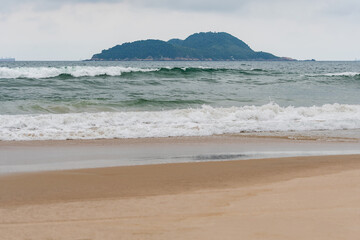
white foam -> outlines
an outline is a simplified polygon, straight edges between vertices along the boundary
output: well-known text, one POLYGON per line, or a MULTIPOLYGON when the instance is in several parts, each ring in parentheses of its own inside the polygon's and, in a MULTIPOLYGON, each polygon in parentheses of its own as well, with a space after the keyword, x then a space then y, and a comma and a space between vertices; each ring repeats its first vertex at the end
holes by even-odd
POLYGON ((353 77, 359 75, 360 75, 360 72, 341 72, 339 73, 327 73, 323 75, 328 76, 346 76, 353 77))
POLYGON ((116 66, 110 67, 88 66, 74 66, 70 67, 18 67, 14 68, 4 67, 0 67, 0 79, 3 78, 13 79, 20 78, 34 78, 38 79, 55 77, 64 74, 68 74, 74 77, 95 76, 104 75, 115 76, 119 76, 123 73, 130 72, 144 72, 157 71, 160 69, 154 68, 140 68, 126 67, 116 66))
POLYGON ((38 115, 0 115, 0 140, 11 140, 88 139, 111 138, 134 138, 180 136, 201 136, 230 133, 272 131, 298 131, 360 129, 360 105, 327 104, 322 106, 304 107, 282 107, 273 103, 261 106, 251 106, 224 108, 215 108, 207 106, 197 109, 185 109, 151 112, 113 112, 91 113, 54 114, 38 115))

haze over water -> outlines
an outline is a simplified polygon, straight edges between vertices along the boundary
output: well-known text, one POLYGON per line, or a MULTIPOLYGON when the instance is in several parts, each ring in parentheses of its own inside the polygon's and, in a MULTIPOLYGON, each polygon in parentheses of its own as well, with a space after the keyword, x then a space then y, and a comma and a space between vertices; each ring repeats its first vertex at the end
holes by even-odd
POLYGON ((175 136, 197 136, 230 133, 272 131, 347 130, 360 128, 360 62, 354 62, 16 62, 14 63, 0 63, 0 140, 76 139, 158 137, 175 136))

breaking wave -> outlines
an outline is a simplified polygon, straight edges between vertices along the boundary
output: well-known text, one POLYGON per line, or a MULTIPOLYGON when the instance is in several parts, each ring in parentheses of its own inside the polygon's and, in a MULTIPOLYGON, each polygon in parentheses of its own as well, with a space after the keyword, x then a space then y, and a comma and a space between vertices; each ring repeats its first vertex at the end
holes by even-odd
POLYGON ((313 76, 315 77, 319 76, 336 77, 356 77, 360 76, 360 72, 340 72, 336 73, 337 72, 333 73, 329 73, 315 74, 309 74, 309 76, 313 76))
POLYGON ((130 72, 146 72, 157 71, 157 69, 147 69, 128 67, 103 67, 81 66, 71 66, 67 67, 18 67, 14 68, 2 67, 0 69, 0 78, 12 79, 21 78, 31 78, 35 79, 50 78, 61 76, 83 77, 88 76, 92 77, 97 76, 105 75, 112 76, 118 76, 123 73, 130 72))
POLYGON ((181 109, 164 111, 118 112, 51 114, 23 115, 0 115, 0 140, 45 140, 86 139, 138 138, 180 136, 202 136, 218 134, 249 132, 274 131, 296 131, 319 130, 360 129, 360 105, 330 104, 308 107, 282 107, 274 103, 270 103, 265 105, 223 108, 216 108, 204 105, 200 108, 181 109))
POLYGON ((349 77, 360 76, 360 72, 343 72, 339 73, 331 73, 323 74, 326 76, 342 76, 349 77))
POLYGON ((243 70, 239 69, 216 68, 198 67, 174 67, 152 68, 136 68, 132 67, 110 66, 105 67, 97 66, 69 66, 67 67, 18 67, 14 68, 4 67, 0 67, 0 79, 15 79, 19 78, 42 79, 60 77, 66 78, 71 77, 75 78, 82 77, 111 76, 129 76, 129 74, 150 73, 168 75, 206 73, 235 73, 247 75, 257 75, 268 72, 266 70, 258 69, 243 70))

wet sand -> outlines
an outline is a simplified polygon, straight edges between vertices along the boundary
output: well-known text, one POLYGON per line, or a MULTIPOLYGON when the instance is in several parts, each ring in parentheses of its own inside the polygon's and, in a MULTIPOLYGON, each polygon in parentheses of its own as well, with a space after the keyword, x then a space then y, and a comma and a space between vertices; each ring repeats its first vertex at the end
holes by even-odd
POLYGON ((352 138, 340 138, 328 137, 314 138, 301 135, 297 136, 279 137, 244 136, 245 135, 221 135, 202 137, 151 138, 133 139, 72 140, 62 141, 0 141, 0 175, 23 172, 32 172, 58 170, 140 165, 144 165, 166 163, 199 162, 219 160, 236 160, 303 156, 338 155, 360 154, 360 140, 352 138))
POLYGON ((357 239, 360 233, 360 155, 341 156, 301 157, 240 161, 188 163, 102 168, 18 174, 0 177, 0 235, 4 239, 77 239, 223 239, 357 239))

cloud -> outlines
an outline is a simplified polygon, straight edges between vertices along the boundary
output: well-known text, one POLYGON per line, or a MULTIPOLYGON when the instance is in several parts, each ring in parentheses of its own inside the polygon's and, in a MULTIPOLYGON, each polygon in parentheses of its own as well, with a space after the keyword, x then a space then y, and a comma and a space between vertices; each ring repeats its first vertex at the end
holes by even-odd
POLYGON ((63 1, 55 0, 10 0, 12 1, 4 0, 0 0, 1 7, 0 11, 4 12, 15 11, 19 8, 25 6, 30 7, 36 10, 50 10, 57 9, 65 5, 73 4, 94 3, 124 3, 135 6, 145 8, 158 8, 176 10, 199 11, 233 11, 239 8, 245 4, 255 1, 264 1, 262 0, 255 0, 251 1, 247 0, 224 0, 220 1, 208 0, 61 0, 63 1))
POLYGON ((345 0, 341 2, 339 1, 333 1, 328 3, 330 4, 325 5, 322 11, 324 14, 336 16, 340 17, 359 16, 360 10, 360 2, 358 1, 349 0, 345 0))
POLYGON ((63 6, 64 5, 71 4, 92 3, 102 3, 121 2, 124 0, 60 0, 62 1, 56 0, 10 0, 12 1, 4 0, 0 0, 0 12, 13 12, 23 7, 26 7, 31 8, 37 10, 50 10, 57 9, 63 6))
POLYGON ((264 7, 270 10, 276 10, 273 6, 277 6, 280 10, 285 8, 282 6, 293 7, 295 11, 297 8, 304 9, 316 10, 319 8, 320 12, 327 14, 341 15, 354 14, 358 14, 360 7, 360 2, 356 0, 304 0, 300 1, 292 0, 274 0, 270 1, 266 0, 186 0, 60 0, 6 0, 0 0, 0 12, 12 12, 24 6, 40 11, 45 10, 51 10, 58 9, 65 5, 84 4, 117 3, 123 3, 141 8, 149 8, 168 9, 174 11, 212 12, 233 12, 240 11, 245 12, 255 7, 260 9, 264 7))
POLYGON ((153 38, 165 40, 172 38, 184 38, 195 32, 208 31, 225 31, 241 39, 247 43, 255 50, 267 51, 280 56, 287 56, 299 59, 315 58, 320 59, 335 59, 342 60, 360 58, 358 23, 360 19, 359 8, 360 4, 353 0, 305 0, 301 1, 289 0, 224 0, 220 1, 208 0, 98 0, 65 0, 61 1, 41 0, 0 0, 0 28, 5 38, 0 38, 1 55, 14 57, 24 60, 76 60, 88 58, 94 53, 121 43, 142 39, 153 38))
POLYGON ((216 12, 233 11, 237 10, 251 1, 245 0, 224 0, 220 1, 208 0, 196 0, 198 1, 190 0, 183 0, 179 1, 175 0, 152 0, 148 1, 144 0, 135 0, 126 2, 130 3, 135 4, 139 6, 142 6, 150 8, 164 8, 174 10, 179 10, 196 11, 207 12, 205 11, 216 12))

